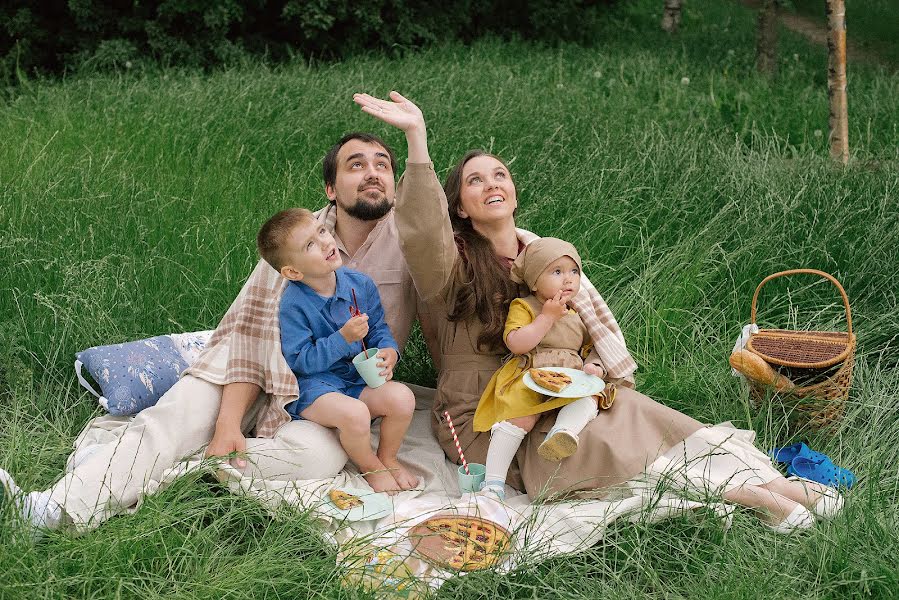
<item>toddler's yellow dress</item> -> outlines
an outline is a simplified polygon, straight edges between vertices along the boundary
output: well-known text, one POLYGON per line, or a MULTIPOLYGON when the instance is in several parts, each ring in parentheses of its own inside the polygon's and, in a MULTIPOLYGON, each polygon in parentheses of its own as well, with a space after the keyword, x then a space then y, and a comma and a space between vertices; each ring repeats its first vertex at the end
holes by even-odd
MULTIPOLYGON (((523 377, 529 367, 563 367, 583 369, 583 359, 592 343, 585 325, 575 311, 569 309, 566 315, 555 322, 538 346, 526 355, 512 355, 499 370, 495 372, 482 394, 474 416, 473 427, 475 431, 488 431, 495 423, 513 418, 546 412, 573 402, 577 398, 560 398, 544 396, 525 386, 523 377)), ((504 342, 511 332, 533 322, 542 309, 542 304, 534 295, 518 298, 512 301, 505 324, 503 337, 504 342)))

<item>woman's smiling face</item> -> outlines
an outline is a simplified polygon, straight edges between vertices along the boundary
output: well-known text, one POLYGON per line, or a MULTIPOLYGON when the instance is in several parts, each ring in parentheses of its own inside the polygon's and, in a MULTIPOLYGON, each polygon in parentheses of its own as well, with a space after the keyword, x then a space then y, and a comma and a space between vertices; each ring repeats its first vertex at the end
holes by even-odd
POLYGON ((516 190, 509 171, 502 162, 491 156, 481 155, 471 159, 463 166, 458 215, 462 218, 470 218, 473 224, 485 224, 511 218, 517 206, 516 190))

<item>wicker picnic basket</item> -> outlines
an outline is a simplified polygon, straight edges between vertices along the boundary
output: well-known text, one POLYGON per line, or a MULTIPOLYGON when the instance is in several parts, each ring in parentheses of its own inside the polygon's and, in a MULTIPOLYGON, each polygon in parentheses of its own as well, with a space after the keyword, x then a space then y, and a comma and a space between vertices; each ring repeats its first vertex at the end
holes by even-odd
MULTIPOLYGON (((749 337, 746 348, 761 357, 776 370, 790 374, 801 374, 805 382, 787 391, 781 391, 774 394, 783 404, 791 406, 798 423, 813 429, 825 428, 838 422, 843 416, 850 386, 856 347, 856 338, 852 328, 851 309, 847 295, 841 284, 830 274, 815 269, 795 269, 775 273, 765 278, 758 286, 752 299, 751 322, 756 323, 758 297, 762 288, 773 279, 796 274, 813 274, 829 280, 838 290, 842 296, 847 324, 847 332, 829 331, 802 331, 775 329, 763 329, 749 337)), ((771 394, 770 389, 750 380, 750 394, 757 405, 771 394)))

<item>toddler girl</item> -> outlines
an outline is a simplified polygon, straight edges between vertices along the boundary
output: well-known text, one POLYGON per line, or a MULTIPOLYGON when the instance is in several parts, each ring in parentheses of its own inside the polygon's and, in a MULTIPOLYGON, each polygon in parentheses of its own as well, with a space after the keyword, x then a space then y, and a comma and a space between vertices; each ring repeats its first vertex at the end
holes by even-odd
POLYGON ((586 327, 576 312, 566 305, 580 290, 581 260, 573 245, 557 238, 542 238, 529 244, 513 263, 511 277, 513 281, 527 285, 530 295, 512 301, 506 321, 503 338, 513 356, 494 374, 481 397, 475 413, 473 426, 475 431, 492 431, 486 462, 486 476, 482 489, 504 499, 504 484, 510 464, 526 434, 534 427, 540 413, 560 408, 555 424, 537 451, 546 460, 559 461, 575 453, 578 443, 578 434, 597 414, 597 399, 593 397, 575 398, 547 397, 524 386, 523 377, 530 367, 552 366, 582 369, 591 340, 586 327))

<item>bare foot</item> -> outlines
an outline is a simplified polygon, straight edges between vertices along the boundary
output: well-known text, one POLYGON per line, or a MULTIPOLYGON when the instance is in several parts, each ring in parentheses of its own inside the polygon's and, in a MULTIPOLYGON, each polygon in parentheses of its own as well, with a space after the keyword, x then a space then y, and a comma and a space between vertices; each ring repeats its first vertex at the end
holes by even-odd
POLYGON ((396 458, 383 459, 382 457, 381 461, 390 471, 396 481, 403 490, 409 490, 415 488, 419 483, 419 479, 407 471, 396 458))
POLYGON ((390 471, 375 471, 363 474, 363 476, 375 492, 385 492, 391 495, 401 491, 401 487, 390 471))

